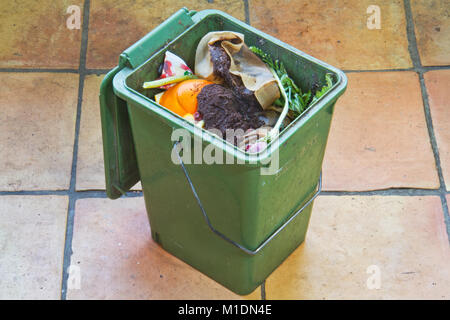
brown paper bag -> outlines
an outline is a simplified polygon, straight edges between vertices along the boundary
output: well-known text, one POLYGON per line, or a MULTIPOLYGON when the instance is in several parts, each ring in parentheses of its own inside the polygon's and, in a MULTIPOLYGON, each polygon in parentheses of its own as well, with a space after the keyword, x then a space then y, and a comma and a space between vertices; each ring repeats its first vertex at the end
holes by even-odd
POLYGON ((276 81, 266 64, 249 49, 244 42, 244 35, 240 33, 228 31, 209 32, 204 36, 199 43, 196 53, 195 66, 195 74, 212 81, 221 82, 213 73, 213 65, 209 48, 218 41, 221 41, 221 45, 230 58, 231 62, 229 72, 232 74, 240 77, 245 87, 253 92, 257 100, 263 109, 269 108, 280 95, 279 89, 276 81))

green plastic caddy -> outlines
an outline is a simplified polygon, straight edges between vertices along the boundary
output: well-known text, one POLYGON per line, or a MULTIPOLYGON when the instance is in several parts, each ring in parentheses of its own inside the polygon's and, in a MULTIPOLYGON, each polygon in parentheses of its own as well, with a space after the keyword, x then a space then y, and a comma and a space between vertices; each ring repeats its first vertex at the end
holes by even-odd
POLYGON ((244 295, 256 289, 305 238, 314 199, 320 191, 321 168, 335 102, 346 88, 347 80, 343 72, 300 51, 220 11, 210 10, 195 12, 183 8, 120 55, 119 65, 107 74, 101 85, 100 98, 106 183, 108 198, 115 199, 126 193, 136 182, 141 181, 153 239, 169 252, 236 293, 244 295), (325 73, 332 73, 334 86, 282 132, 276 146, 254 155, 249 155, 204 130, 195 129, 194 125, 157 104, 151 99, 160 89, 142 90, 142 83, 157 78, 159 65, 163 62, 165 50, 169 50, 182 57, 193 69, 197 44, 207 32, 229 30, 243 33, 248 46, 254 45, 283 62, 289 74, 304 91, 325 85, 325 73), (234 159, 234 164, 191 164, 173 161, 173 153, 180 159, 176 143, 171 138, 173 130, 184 127, 190 133, 191 147, 195 147, 194 140, 202 136, 202 147, 212 144, 234 159), (277 153, 278 169, 272 174, 262 174, 261 168, 271 166, 268 160, 277 153))

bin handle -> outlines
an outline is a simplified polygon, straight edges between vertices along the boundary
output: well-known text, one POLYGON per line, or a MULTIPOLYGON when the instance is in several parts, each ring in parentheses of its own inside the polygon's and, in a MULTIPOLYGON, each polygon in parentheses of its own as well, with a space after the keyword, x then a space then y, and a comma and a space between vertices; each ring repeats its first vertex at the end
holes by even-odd
POLYGON ((298 210, 294 213, 277 229, 271 234, 254 250, 249 249, 236 242, 232 240, 222 233, 217 230, 213 227, 198 195, 190 177, 183 162, 179 153, 176 149, 176 145, 180 142, 176 141, 173 146, 175 150, 185 176, 188 182, 194 196, 198 204, 206 222, 210 230, 222 238, 226 241, 238 248, 247 254, 251 255, 255 255, 261 250, 277 235, 309 205, 318 196, 321 191, 322 187, 322 172, 320 173, 318 183, 318 189, 314 195, 298 210))

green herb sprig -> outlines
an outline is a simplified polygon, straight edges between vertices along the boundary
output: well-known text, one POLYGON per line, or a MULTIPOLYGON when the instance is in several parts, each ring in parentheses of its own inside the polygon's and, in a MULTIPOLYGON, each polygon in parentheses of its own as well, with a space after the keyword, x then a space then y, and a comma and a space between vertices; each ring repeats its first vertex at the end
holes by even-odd
POLYGON ((333 85, 332 76, 332 75, 328 73, 325 75, 326 85, 321 88, 321 90, 316 92, 313 98, 312 102, 316 101, 318 99, 326 93, 332 86, 333 85))
MULTIPOLYGON (((259 57, 260 57, 263 62, 267 64, 268 67, 273 69, 279 78, 282 85, 286 93, 289 104, 289 109, 291 109, 296 117, 306 110, 308 106, 326 93, 332 86, 332 74, 327 73, 325 77, 327 84, 315 93, 313 97, 311 90, 305 93, 296 85, 292 78, 290 78, 283 63, 278 60, 273 60, 271 56, 263 51, 259 48, 254 46, 248 48, 259 57)), ((283 107, 285 103, 283 96, 275 100, 274 104, 278 106, 283 107)))

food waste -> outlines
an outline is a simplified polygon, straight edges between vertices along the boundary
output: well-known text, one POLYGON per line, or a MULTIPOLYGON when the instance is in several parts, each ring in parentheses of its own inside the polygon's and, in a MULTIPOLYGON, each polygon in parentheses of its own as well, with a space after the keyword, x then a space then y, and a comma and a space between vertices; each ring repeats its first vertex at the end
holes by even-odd
POLYGON ((313 102, 328 91, 333 84, 330 73, 326 75, 326 86, 316 90, 313 96, 311 91, 304 93, 300 89, 288 75, 283 63, 274 60, 260 49, 255 47, 247 47, 242 34, 229 31, 207 33, 201 40, 196 51, 195 74, 182 59, 169 51, 166 51, 159 78, 142 84, 144 89, 159 88, 165 90, 155 95, 155 102, 200 127, 219 135, 223 138, 249 153, 257 153, 263 151, 271 140, 276 139, 281 131, 313 102))

